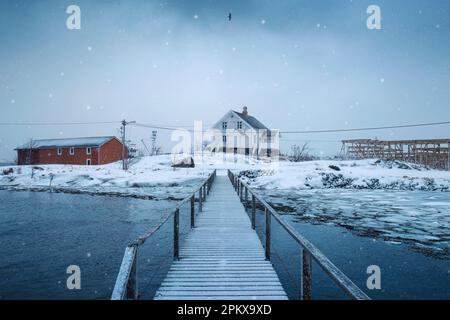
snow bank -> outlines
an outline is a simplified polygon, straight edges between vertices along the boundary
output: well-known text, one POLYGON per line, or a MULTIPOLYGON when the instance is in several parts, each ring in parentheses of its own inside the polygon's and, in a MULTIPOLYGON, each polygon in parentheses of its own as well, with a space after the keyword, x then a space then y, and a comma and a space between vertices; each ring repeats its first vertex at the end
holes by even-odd
POLYGON ((121 162, 98 166, 54 165, 24 166, 8 166, 0 167, 0 188, 7 189, 41 191, 50 190, 58 192, 67 192, 129 196, 145 198, 172 198, 176 199, 183 198, 205 178, 211 170, 200 167, 189 169, 175 169, 171 167, 172 162, 169 156, 159 156, 155 157, 145 157, 139 160, 126 171, 121 170, 121 162))
POLYGON ((313 161, 293 163, 289 162, 281 162, 278 169, 241 170, 240 175, 246 177, 252 186, 267 189, 324 189, 333 188, 356 189, 378 189, 401 190, 446 191, 450 191, 450 172, 428 169, 423 166, 411 164, 399 161, 387 161, 372 159, 370 160, 346 161, 313 161))

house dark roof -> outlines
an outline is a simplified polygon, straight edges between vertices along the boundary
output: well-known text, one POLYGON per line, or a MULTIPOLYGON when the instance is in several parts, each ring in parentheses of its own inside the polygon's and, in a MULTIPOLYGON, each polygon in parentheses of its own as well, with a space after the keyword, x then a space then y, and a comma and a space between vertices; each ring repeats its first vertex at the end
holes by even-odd
POLYGON ((247 114, 241 113, 233 110, 233 112, 243 119, 245 121, 252 127, 255 129, 262 129, 269 130, 267 127, 254 117, 247 114))
MULTIPOLYGON (((90 137, 78 138, 56 139, 41 139, 32 141, 32 148, 35 149, 47 148, 70 147, 96 147, 101 145, 115 138, 114 136, 107 136, 103 137, 90 137)), ((16 150, 26 149, 30 149, 30 142, 22 145, 16 148, 16 150)))

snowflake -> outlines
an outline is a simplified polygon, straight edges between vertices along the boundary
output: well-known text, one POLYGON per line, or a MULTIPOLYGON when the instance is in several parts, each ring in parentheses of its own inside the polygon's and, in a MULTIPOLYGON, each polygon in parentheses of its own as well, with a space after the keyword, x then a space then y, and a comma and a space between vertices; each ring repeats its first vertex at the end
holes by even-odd
POLYGON ((193 17, 193 18, 197 20, 199 17, 196 13, 193 17))
POLYGON ((88 51, 92 51, 92 47, 90 46, 88 46, 87 49, 88 51))
POLYGON ((266 20, 264 19, 262 19, 261 22, 261 24, 266 24, 266 20))
POLYGON ((15 104, 15 99, 12 99, 11 102, 11 104, 15 104))
POLYGON ((91 257, 91 253, 88 252, 86 255, 88 256, 86 257, 91 257))
POLYGON ((89 111, 91 108, 90 104, 89 106, 88 104, 86 107, 86 111, 87 109, 89 111))
POLYGON ((382 77, 380 80, 381 83, 384 83, 385 81, 384 77, 383 79, 382 77))

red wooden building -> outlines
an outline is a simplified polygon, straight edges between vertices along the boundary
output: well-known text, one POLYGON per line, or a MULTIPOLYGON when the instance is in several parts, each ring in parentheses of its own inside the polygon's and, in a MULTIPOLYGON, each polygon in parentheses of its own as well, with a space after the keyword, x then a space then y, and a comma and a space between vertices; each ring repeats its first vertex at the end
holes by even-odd
POLYGON ((124 154, 125 160, 128 156, 128 149, 124 147, 120 140, 113 136, 106 137, 94 137, 80 138, 58 139, 33 140, 28 143, 16 148, 18 155, 18 165, 37 164, 61 164, 84 165, 98 165, 105 164, 121 160, 124 154))

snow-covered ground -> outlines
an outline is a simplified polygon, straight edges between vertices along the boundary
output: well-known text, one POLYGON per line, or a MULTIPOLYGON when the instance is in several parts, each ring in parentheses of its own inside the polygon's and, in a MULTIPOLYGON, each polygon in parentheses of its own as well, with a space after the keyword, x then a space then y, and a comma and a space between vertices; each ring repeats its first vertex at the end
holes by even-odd
POLYGON ((158 156, 156 157, 145 157, 130 166, 129 170, 123 172, 121 162, 98 166, 54 165, 22 166, 10 166, 0 167, 0 188, 7 189, 40 191, 49 190, 65 192, 120 195, 147 198, 182 198, 201 182, 208 175, 210 170, 206 170, 202 168, 184 169, 172 169, 170 156, 158 156), (12 168, 12 173, 4 174, 12 168))
POLYGON ((224 173, 228 169, 239 172, 248 179, 252 186, 265 189, 282 189, 295 190, 336 188, 355 189, 425 190, 430 191, 450 191, 450 172, 431 170, 424 167, 398 162, 370 160, 348 161, 315 161, 294 163, 285 161, 273 164, 240 156, 224 159, 223 155, 196 157, 196 168, 172 168, 172 158, 168 154, 154 157, 145 157, 138 160, 126 171, 122 171, 120 162, 99 166, 54 165, 24 166, 0 166, 0 188, 33 190, 40 191, 45 190, 125 195, 140 197, 150 197, 177 198, 187 194, 215 168, 224 173))
POLYGON ((254 167, 256 162, 258 168, 267 168, 262 162, 257 162, 239 156, 235 161, 225 161, 221 155, 205 157, 196 157, 196 168, 172 168, 172 158, 169 154, 152 157, 144 157, 133 162, 127 171, 122 170, 122 162, 98 166, 56 165, 14 166, 0 166, 0 189, 62 192, 117 195, 144 198, 171 199, 182 199, 194 189, 215 169, 222 170, 223 174, 227 169, 248 169, 254 167))
POLYGON ((172 158, 168 155, 145 157, 130 166, 130 170, 122 171, 120 162, 101 166, 47 165, 35 166, 0 166, 0 189, 47 191, 102 194, 162 199, 182 199, 203 181, 213 169, 218 169, 220 174, 225 174, 228 168, 242 176, 278 210, 295 214, 303 221, 334 224, 353 230, 359 234, 374 237, 381 237, 386 240, 412 243, 418 248, 444 256, 450 255, 450 192, 435 192, 440 191, 450 191, 450 172, 440 171, 397 161, 364 160, 354 161, 315 161, 294 163, 285 161, 272 164, 236 156, 224 160, 223 155, 196 157, 196 168, 172 168, 172 158))
POLYGON ((450 172, 428 169, 423 166, 405 163, 400 161, 385 161, 372 159, 370 160, 346 161, 312 161, 295 163, 291 162, 281 162, 278 170, 255 170, 241 172, 241 175, 246 176, 254 187, 269 189, 319 189, 334 188, 359 189, 417 190, 438 191, 450 191, 450 172))

